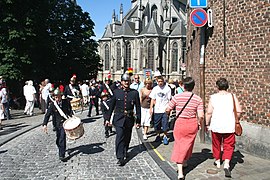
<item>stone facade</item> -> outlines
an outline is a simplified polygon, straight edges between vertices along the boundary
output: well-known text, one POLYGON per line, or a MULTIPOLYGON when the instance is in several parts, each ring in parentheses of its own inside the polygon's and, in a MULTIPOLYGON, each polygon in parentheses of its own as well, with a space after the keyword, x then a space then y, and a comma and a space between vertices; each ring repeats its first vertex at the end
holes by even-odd
MULTIPOLYGON (((259 129, 263 128, 265 132, 270 132, 270 5, 269 1, 263 0, 243 0, 239 1, 227 0, 208 0, 208 8, 212 9, 213 13, 213 28, 206 27, 196 28, 189 22, 187 26, 187 74, 195 78, 196 82, 196 92, 200 94, 205 100, 206 106, 210 95, 216 91, 215 86, 215 82, 220 77, 226 77, 230 83, 229 91, 235 93, 240 101, 244 111, 242 119, 245 124, 244 135, 239 138, 243 142, 247 142, 242 144, 243 149, 265 157, 270 154, 270 141, 270 137, 261 139, 256 139, 248 130, 249 128, 254 129, 259 129), (264 153, 258 152, 262 150, 264 153)), ((188 14, 192 11, 189 8, 188 14)))
POLYGON ((99 52, 103 65, 103 71, 99 72, 98 79, 105 79, 110 72, 113 80, 119 80, 122 74, 129 68, 133 68, 133 72, 142 75, 144 74, 144 69, 149 69, 152 73, 158 69, 168 78, 181 79, 184 72, 181 67, 184 62, 186 31, 186 15, 185 11, 186 7, 186 0, 131 0, 132 5, 130 10, 129 10, 124 17, 122 5, 120 7, 120 19, 113 10, 112 23, 107 25, 106 29, 103 36, 99 41, 99 52))

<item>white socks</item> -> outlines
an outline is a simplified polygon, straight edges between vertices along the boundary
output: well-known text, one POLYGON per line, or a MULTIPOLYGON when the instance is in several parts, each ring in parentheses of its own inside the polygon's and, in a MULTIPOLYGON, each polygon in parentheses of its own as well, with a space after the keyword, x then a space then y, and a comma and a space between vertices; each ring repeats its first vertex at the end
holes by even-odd
POLYGON ((224 164, 224 169, 227 168, 225 169, 229 169, 230 165, 229 164, 230 160, 229 159, 225 159, 224 164))
POLYGON ((221 159, 217 160, 213 163, 215 164, 217 168, 220 168, 220 160, 221 159))
POLYGON ((183 178, 184 177, 183 172, 183 164, 177 164, 178 170, 178 179, 181 178, 183 178))

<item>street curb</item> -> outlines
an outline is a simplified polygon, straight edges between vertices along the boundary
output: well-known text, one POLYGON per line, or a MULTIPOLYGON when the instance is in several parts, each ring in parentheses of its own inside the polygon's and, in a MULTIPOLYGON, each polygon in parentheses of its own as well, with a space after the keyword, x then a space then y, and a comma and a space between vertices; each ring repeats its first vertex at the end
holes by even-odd
POLYGON ((177 179, 178 175, 175 169, 166 161, 162 161, 159 156, 155 153, 149 142, 143 140, 143 136, 141 131, 138 129, 136 129, 138 135, 140 139, 140 140, 145 147, 152 158, 163 171, 168 177, 169 179, 173 180, 177 179))

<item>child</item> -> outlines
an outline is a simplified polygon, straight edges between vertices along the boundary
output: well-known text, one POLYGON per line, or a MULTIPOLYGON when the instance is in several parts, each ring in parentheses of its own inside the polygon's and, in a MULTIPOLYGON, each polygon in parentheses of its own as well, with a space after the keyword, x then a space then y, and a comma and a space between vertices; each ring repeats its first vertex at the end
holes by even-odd
POLYGON ((104 92, 102 92, 101 95, 101 109, 103 116, 104 120, 105 132, 105 138, 108 138, 109 136, 109 132, 112 133, 112 125, 110 123, 110 117, 108 111, 109 113, 110 99, 108 99, 108 93, 104 92))

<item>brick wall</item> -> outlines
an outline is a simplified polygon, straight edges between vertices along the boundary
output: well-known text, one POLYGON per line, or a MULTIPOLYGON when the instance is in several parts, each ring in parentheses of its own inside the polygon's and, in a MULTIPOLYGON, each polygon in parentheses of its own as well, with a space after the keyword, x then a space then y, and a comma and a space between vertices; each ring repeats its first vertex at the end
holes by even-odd
MULTIPOLYGON (((205 94, 206 104, 208 103, 209 95, 215 93, 215 82, 220 77, 226 77, 230 83, 229 91, 235 93, 238 97, 243 107, 244 113, 242 118, 244 121, 270 126, 270 5, 269 1, 257 0, 242 0, 236 1, 230 0, 208 0, 208 6, 213 10, 214 28, 206 28, 205 70, 205 94), (224 42, 224 29, 223 2, 225 1, 225 34, 226 38, 224 42)), ((202 28, 195 28, 188 21, 187 42, 187 74, 195 78, 197 84, 195 92, 202 92, 201 78, 199 64, 200 35, 202 28)))

